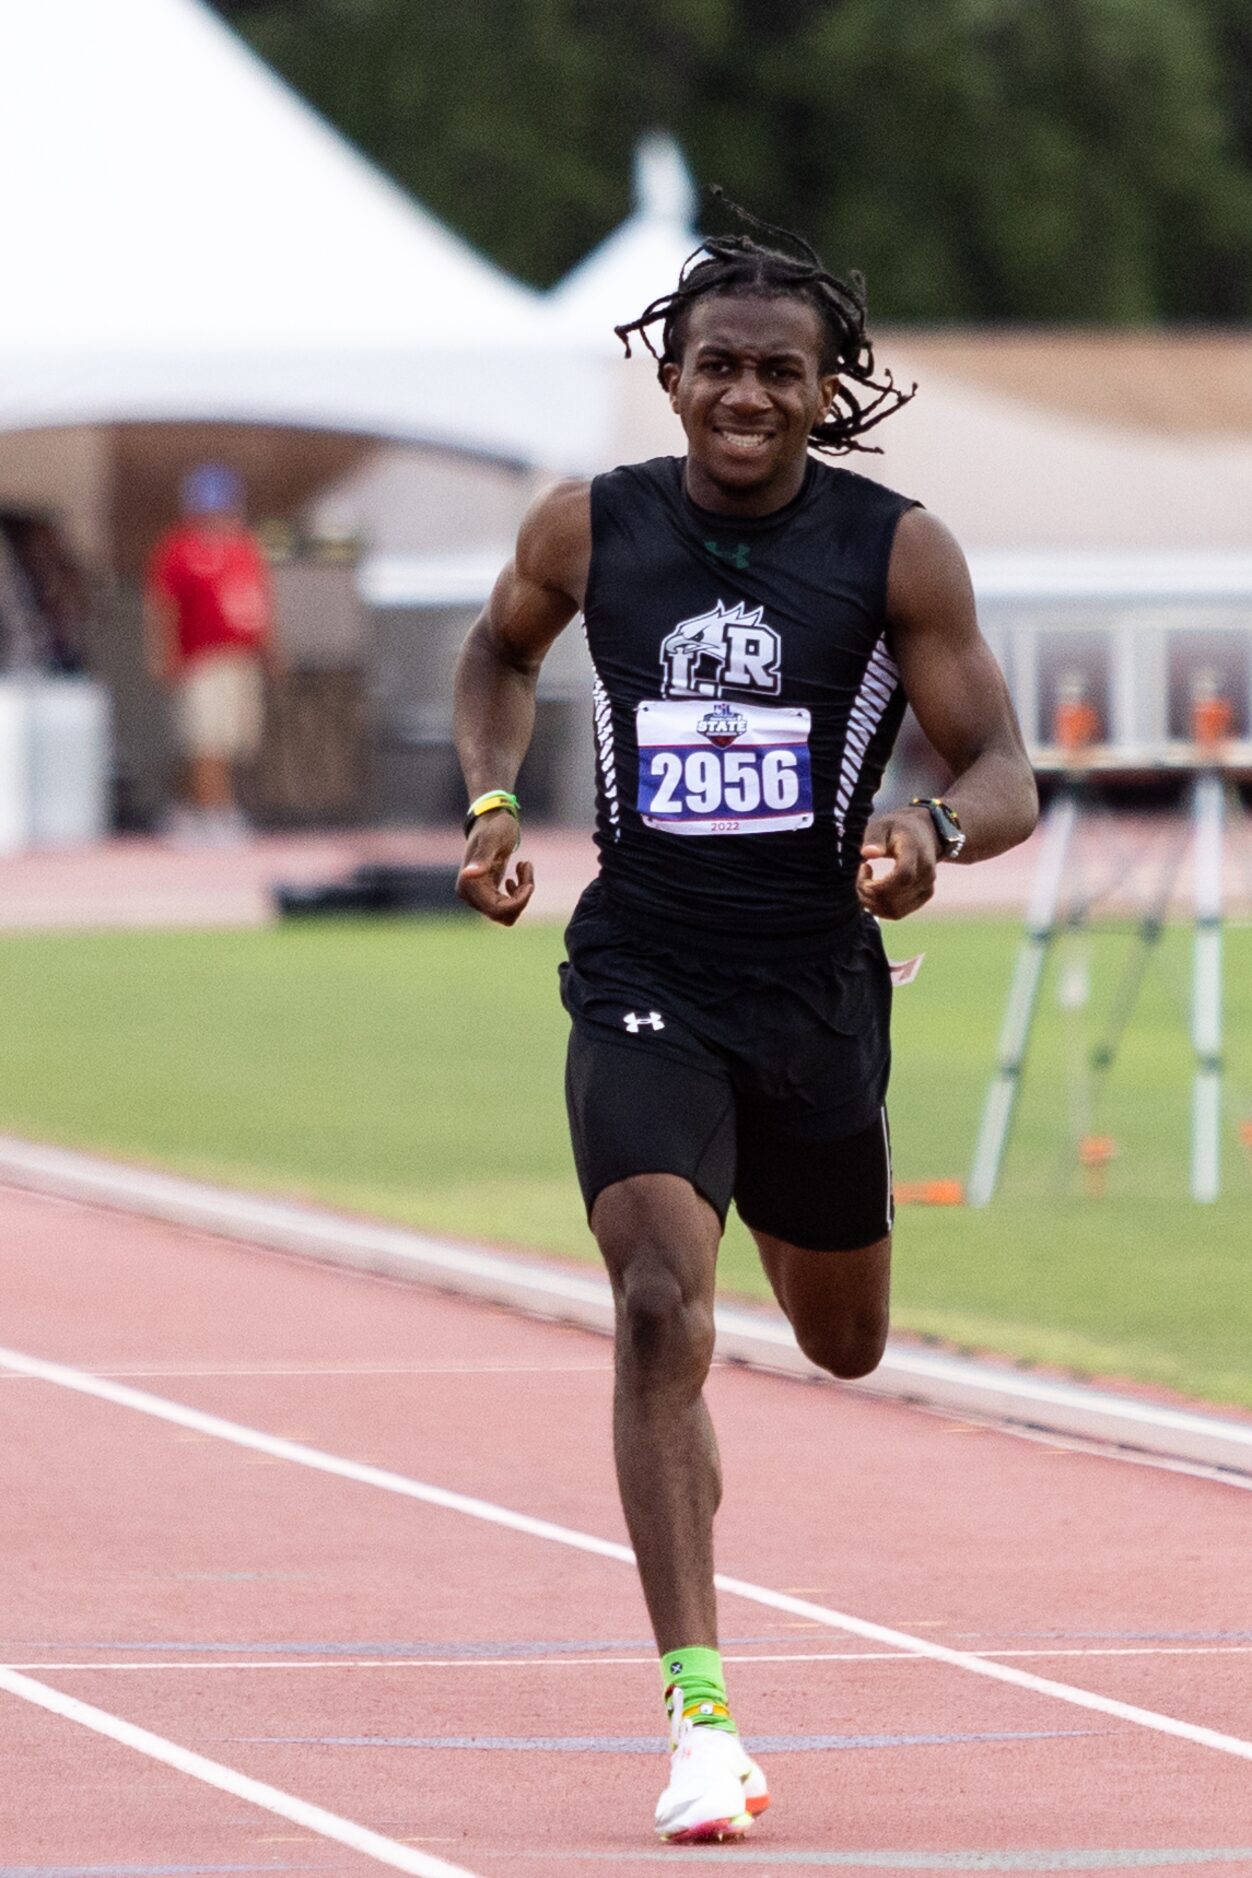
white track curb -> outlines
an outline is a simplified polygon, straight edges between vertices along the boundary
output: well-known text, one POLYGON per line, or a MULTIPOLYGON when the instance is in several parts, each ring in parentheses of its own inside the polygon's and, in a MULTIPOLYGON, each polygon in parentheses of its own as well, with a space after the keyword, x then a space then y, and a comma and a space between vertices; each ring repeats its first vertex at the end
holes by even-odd
MULTIPOLYGON (((370 1223, 300 1204, 251 1195, 0 1135, 0 1182, 32 1191, 166 1221, 222 1237, 413 1282, 605 1333, 613 1329, 613 1306, 604 1278, 529 1258, 439 1240, 409 1229, 370 1223)), ((873 1377, 847 1387, 942 1409, 1120 1445, 1189 1464, 1215 1467, 1252 1477, 1252 1423, 1147 1402, 1080 1385, 1043 1379, 1010 1367, 892 1345, 873 1377)), ((811 1379, 821 1375, 800 1352, 788 1325, 776 1314, 723 1304, 717 1308, 718 1352, 722 1357, 811 1379)))

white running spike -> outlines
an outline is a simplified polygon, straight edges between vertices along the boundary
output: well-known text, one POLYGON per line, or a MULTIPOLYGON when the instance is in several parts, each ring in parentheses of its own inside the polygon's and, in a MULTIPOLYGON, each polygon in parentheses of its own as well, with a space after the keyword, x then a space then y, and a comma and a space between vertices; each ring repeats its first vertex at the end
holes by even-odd
POLYGON ((770 1803, 763 1770, 748 1756, 738 1736, 725 1729, 695 1725, 690 1717, 682 1717, 677 1724, 677 1744, 673 1750, 670 1780, 656 1807, 656 1831, 662 1840, 673 1843, 697 1843, 741 1839, 751 1829, 754 1817, 770 1803))

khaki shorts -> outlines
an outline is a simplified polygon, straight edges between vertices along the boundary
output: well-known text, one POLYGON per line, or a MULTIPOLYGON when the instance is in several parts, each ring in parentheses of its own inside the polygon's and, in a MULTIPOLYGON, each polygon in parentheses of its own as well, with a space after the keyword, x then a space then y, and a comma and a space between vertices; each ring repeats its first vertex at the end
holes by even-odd
POLYGON ((236 761, 254 757, 260 746, 264 722, 264 678, 259 662, 248 654, 224 653, 204 655, 194 660, 176 682, 174 698, 177 733, 186 755, 236 761))

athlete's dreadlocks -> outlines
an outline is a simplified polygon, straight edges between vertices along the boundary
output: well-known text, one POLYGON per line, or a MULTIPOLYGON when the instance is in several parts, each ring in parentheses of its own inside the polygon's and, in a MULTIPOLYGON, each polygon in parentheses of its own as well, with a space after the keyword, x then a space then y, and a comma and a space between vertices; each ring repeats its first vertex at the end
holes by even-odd
POLYGON ((828 454, 878 449, 857 440, 913 397, 916 385, 906 392, 897 387, 889 369, 876 379, 873 347, 865 331, 866 298, 864 276, 852 271, 846 283, 829 273, 812 247, 802 237, 759 220, 732 202, 714 185, 713 193, 748 226, 800 250, 796 256, 759 243, 750 234, 709 237, 686 259, 676 289, 652 301, 638 318, 614 328, 630 357, 630 334, 638 333, 658 364, 658 376, 663 384, 666 366, 680 362, 690 309, 701 298, 724 295, 792 296, 804 299, 820 313, 825 336, 821 367, 823 373, 838 371, 840 381, 832 411, 810 433, 811 446, 828 454), (649 329, 662 321, 661 350, 657 349, 649 329))

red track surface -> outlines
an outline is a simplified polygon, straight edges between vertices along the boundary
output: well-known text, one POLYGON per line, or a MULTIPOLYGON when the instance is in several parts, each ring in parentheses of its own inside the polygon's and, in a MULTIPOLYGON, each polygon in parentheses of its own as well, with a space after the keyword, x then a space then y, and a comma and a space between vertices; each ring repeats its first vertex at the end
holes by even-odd
MULTIPOLYGON (((274 917, 273 883, 311 884, 341 877, 365 862, 456 863, 464 852, 460 826, 415 830, 366 829, 354 833, 268 836, 235 848, 182 850, 151 838, 121 837, 83 848, 41 851, 0 859, 0 932, 26 930, 256 926, 274 917)), ((1140 912, 1184 825, 1174 818, 1118 816, 1115 825, 1095 817, 1080 825, 1073 863, 1086 893, 1101 887, 1102 912, 1140 912)), ((1025 845, 973 868, 947 868, 925 917, 1000 915, 1019 917, 1037 867, 1042 834, 1037 832, 1025 845)), ((526 918, 564 921, 597 868, 596 854, 588 831, 526 827, 524 853, 536 866, 536 895, 526 918)), ((1228 914, 1247 914, 1250 904, 1248 871, 1231 861, 1226 886, 1228 914)), ((1188 862, 1176 881, 1170 912, 1184 918, 1190 910, 1192 886, 1188 862)), ((1232 855, 1238 851, 1239 835, 1231 833, 1232 855)))
MULTIPOLYGON (((906 1657, 726 1596, 721 1608, 733 1699, 749 1742, 785 1737, 765 1753, 776 1804, 746 1847, 687 1853, 653 1846, 649 1815, 662 1779, 657 1678, 638 1591, 629 1567, 230 1445, 0 1369, 0 1659, 44 1683, 372 1829, 480 1874, 654 1873, 692 1862, 784 1875, 807 1869, 1134 1869, 1185 1866, 1252 1875, 1252 1762, 938 1663, 906 1657)), ((986 1430, 825 1388, 721 1368, 710 1385, 728 1481, 718 1543, 723 1571, 968 1651, 995 1652, 1035 1673, 1238 1736, 1252 1737, 1252 1618, 1246 1593, 1250 1499, 1231 1486, 986 1430)), ((1 1342, 32 1355, 114 1376, 168 1399, 605 1538, 623 1538, 608 1454, 609 1347, 595 1337, 110 1214, 8 1192, 0 1196, 1 1342)), ((0 1876, 53 1869, 378 1872, 374 1862, 0 1691, 0 1876)))

